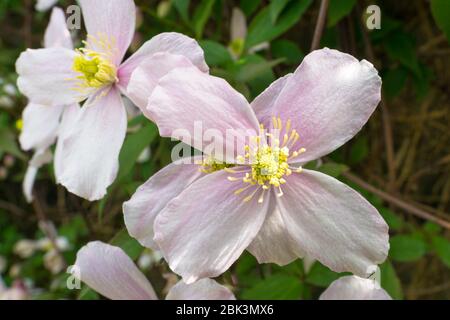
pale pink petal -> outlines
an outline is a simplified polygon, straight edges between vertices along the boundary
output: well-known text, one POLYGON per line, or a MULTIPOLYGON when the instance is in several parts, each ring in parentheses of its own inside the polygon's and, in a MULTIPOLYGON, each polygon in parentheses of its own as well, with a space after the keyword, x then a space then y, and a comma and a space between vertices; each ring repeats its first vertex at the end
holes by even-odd
MULTIPOLYGON (((90 37, 104 38, 106 36, 109 41, 114 44, 115 50, 113 59, 115 64, 119 65, 123 58, 133 38, 135 30, 136 12, 135 4, 133 0, 79 0, 87 31, 90 37)), ((100 47, 96 46, 94 42, 88 37, 89 45, 92 49, 102 51, 100 47)))
POLYGON ((211 279, 205 278, 197 281, 191 284, 186 284, 181 279, 176 285, 172 287, 167 296, 165 300, 236 300, 236 299, 232 292, 226 287, 219 284, 215 281, 211 279))
POLYGON ((58 0, 37 0, 35 7, 36 10, 39 11, 46 11, 56 4, 58 0))
POLYGON ((270 204, 274 207, 270 208, 265 221, 260 231, 247 249, 250 253, 256 257, 259 263, 275 263, 279 265, 285 265, 290 263, 300 257, 305 256, 301 249, 289 234, 287 230, 278 208, 275 207, 276 203, 274 197, 270 204))
POLYGON ((143 246, 158 250, 157 246, 153 240, 154 233, 153 228, 154 221, 156 217, 172 199, 179 195, 184 189, 203 175, 198 164, 194 164, 197 158, 192 158, 190 164, 183 164, 184 159, 172 163, 164 168, 154 175, 144 184, 137 189, 132 198, 123 204, 123 208, 125 224, 130 235, 138 240, 143 246))
POLYGON ((45 149, 52 145, 55 141, 57 136, 60 118, 65 106, 49 106, 31 103, 29 103, 25 108, 22 115, 23 123, 23 128, 19 138, 20 144, 23 150, 38 149, 45 149))
POLYGON ((237 150, 233 150, 235 145, 243 147, 248 141, 248 136, 257 134, 259 130, 259 124, 253 111, 244 97, 234 89, 223 79, 206 74, 195 68, 178 68, 171 72, 160 80, 159 84, 154 90, 146 110, 158 126, 161 136, 177 138, 197 149, 205 151, 205 146, 210 145, 211 141, 207 142, 202 133, 206 134, 208 130, 214 138, 222 139, 214 152, 217 159, 231 163, 235 162, 237 150), (181 130, 186 131, 190 136, 178 137, 176 133, 181 130))
POLYGON ((45 32, 44 39, 44 45, 46 48, 55 47, 63 47, 69 49, 73 49, 73 45, 70 33, 67 26, 65 15, 63 10, 59 8, 53 8, 49 23, 45 32))
POLYGON ((345 276, 336 280, 323 292, 319 299, 322 300, 392 300, 388 293, 383 289, 379 285, 375 280, 362 278, 355 276, 345 276))
POLYGON ((78 251, 75 266, 74 274, 79 273, 80 280, 87 284, 91 288, 106 297, 113 300, 157 300, 157 297, 151 285, 147 279, 123 250, 117 247, 97 241, 89 243, 78 251))
POLYGON ((305 162, 316 159, 331 152, 342 145, 354 136, 367 121, 380 101, 381 80, 372 64, 364 60, 359 61, 350 55, 342 53, 336 50, 324 49, 315 51, 306 56, 301 65, 286 82, 282 90, 274 90, 274 95, 278 95, 275 102, 267 105, 272 111, 272 115, 281 117, 284 123, 290 118, 292 122, 292 127, 298 131, 300 139, 293 147, 293 149, 306 148, 306 152, 300 155, 295 162, 305 162))
POLYGON ((263 124, 266 129, 270 129, 272 121, 274 104, 275 104, 278 98, 280 93, 286 84, 288 80, 293 74, 289 74, 280 78, 275 81, 265 90, 258 96, 254 99, 251 105, 260 123, 263 124))
MULTIPOLYGON (((176 198, 171 201, 157 217, 154 224, 155 240, 172 270, 181 275, 186 283, 192 283, 198 279, 217 276, 226 271, 248 246, 260 229, 265 219, 269 203, 269 198, 259 205, 256 198, 244 203, 243 198, 248 195, 244 192, 238 196, 233 192, 243 186, 239 183, 227 181, 228 173, 223 170, 207 175, 192 184, 176 198)), ((251 188, 248 192, 252 192, 251 188)))
POLYGON ((58 137, 55 150, 54 159, 54 169, 57 180, 61 173, 60 169, 62 166, 62 159, 63 154, 62 149, 64 139, 68 136, 70 132, 73 125, 76 124, 77 117, 81 114, 81 110, 78 104, 73 104, 65 107, 63 112, 58 130, 58 137))
POLYGON ((127 95, 141 110, 148 118, 148 115, 146 109, 148 100, 157 84, 159 79, 160 79, 175 68, 184 67, 191 67, 193 66, 189 59, 181 55, 174 55, 169 53, 161 52, 162 53, 157 53, 143 61, 134 71, 131 76, 127 89, 127 95))
POLYGON ((365 276, 371 273, 370 268, 381 263, 386 259, 389 247, 388 226, 375 208, 357 192, 335 179, 319 172, 305 170, 299 174, 294 174, 286 179, 287 183, 283 187, 284 195, 277 200, 281 214, 290 235, 310 258, 316 259, 336 272, 349 271, 358 275, 365 276))
POLYGON ((126 134, 127 120, 125 109, 119 92, 115 89, 111 89, 106 95, 98 97, 91 97, 82 108, 80 114, 66 138, 62 141, 60 174, 56 179, 71 192, 90 201, 99 200, 106 194, 107 188, 115 179, 118 169, 118 157, 126 134))
POLYGON ((165 32, 157 35, 142 45, 141 48, 122 64, 118 72, 118 76, 120 80, 119 85, 126 89, 127 85, 133 71, 138 67, 141 62, 159 52, 163 52, 172 54, 185 56, 195 66, 204 72, 208 72, 209 70, 204 58, 204 53, 202 49, 199 45, 196 40, 179 33, 171 32, 165 32))
POLYGON ((18 89, 34 103, 46 105, 64 105, 71 104, 84 99, 85 97, 81 96, 79 92, 74 89, 76 83, 74 80, 79 75, 72 69, 73 61, 76 55, 75 51, 63 48, 49 48, 47 49, 28 49, 21 54, 16 63, 16 70, 19 76, 17 81, 18 89))
POLYGON ((22 187, 23 192, 27 202, 31 203, 33 199, 33 188, 37 172, 39 168, 46 164, 51 162, 52 158, 51 150, 47 149, 41 149, 36 151, 29 163, 23 182, 22 187))
POLYGON ((246 17, 242 10, 238 7, 234 7, 232 11, 230 34, 231 38, 231 42, 238 39, 245 40, 245 39, 247 35, 247 24, 246 17))

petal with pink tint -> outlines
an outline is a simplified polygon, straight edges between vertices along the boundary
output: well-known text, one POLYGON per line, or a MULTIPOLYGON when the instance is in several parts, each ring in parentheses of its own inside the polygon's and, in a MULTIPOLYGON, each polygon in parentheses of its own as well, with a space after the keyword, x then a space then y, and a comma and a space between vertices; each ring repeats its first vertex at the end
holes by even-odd
POLYGON ((172 199, 176 197, 192 183, 204 175, 200 170, 200 166, 195 162, 199 158, 193 158, 189 159, 182 159, 170 164, 155 174, 144 184, 137 189, 132 198, 123 204, 123 209, 125 224, 130 235, 138 240, 143 246, 158 250, 158 248, 153 239, 154 235, 153 228, 154 222, 156 217, 172 199), (189 160, 189 164, 185 162, 189 160))
POLYGON ((44 45, 46 48, 55 47, 63 47, 69 49, 73 49, 73 45, 70 33, 67 26, 65 15, 63 10, 59 8, 53 8, 49 23, 45 32, 44 39, 44 45))
POLYGON ((275 263, 282 266, 290 263, 300 257, 304 257, 304 254, 296 242, 289 234, 287 230, 278 208, 275 207, 276 203, 273 195, 271 203, 273 208, 270 208, 263 226, 247 249, 252 255, 256 257, 259 263, 275 263))
POLYGON ((75 80, 78 75, 72 68, 73 62, 76 55, 75 51, 58 47, 59 48, 36 49, 28 49, 21 54, 16 62, 16 70, 19 76, 17 81, 18 89, 34 103, 46 105, 65 105, 77 102, 82 100, 86 97, 81 95, 79 91, 74 90, 76 84, 75 80))
POLYGON ((191 67, 193 66, 189 59, 181 55, 175 55, 164 52, 160 52, 144 60, 134 71, 131 76, 127 89, 128 96, 141 110, 149 118, 146 109, 149 97, 158 83, 158 80, 174 69, 184 67, 191 67))
POLYGON ((218 276, 227 270, 248 246, 259 231, 265 219, 269 204, 268 198, 262 204, 258 204, 256 195, 251 201, 244 202, 243 200, 252 190, 236 195, 235 190, 241 188, 243 184, 227 181, 228 173, 223 170, 207 175, 193 183, 177 197, 171 201, 157 217, 154 224, 155 240, 172 270, 183 277, 184 281, 189 284, 199 279, 218 276))
POLYGON ((204 147, 214 141, 218 147, 214 150, 216 159, 230 163, 235 163, 239 146, 243 147, 247 143, 249 135, 256 135, 259 131, 259 124, 253 111, 244 97, 234 89, 223 79, 206 74, 195 68, 180 68, 172 71, 162 78, 150 97, 147 111, 158 126, 161 136, 179 138, 176 133, 181 130, 186 131, 190 135, 182 135, 181 140, 199 150, 205 151, 204 147), (205 137, 208 132, 213 137, 209 143, 205 137))
POLYGON ((122 64, 118 72, 118 74, 120 81, 119 85, 124 88, 128 87, 128 82, 133 71, 138 67, 141 62, 159 52, 185 56, 195 66, 200 70, 204 72, 208 72, 209 68, 206 63, 204 57, 204 53, 202 49, 199 45, 196 40, 179 33, 171 32, 165 32, 157 35, 142 45, 141 48, 122 64))
POLYGON ((91 37, 103 38, 106 36, 109 41, 113 44, 116 49, 114 53, 113 62, 118 66, 122 60, 134 36, 136 17, 136 8, 133 0, 79 0, 81 7, 84 20, 88 34, 88 39, 89 47, 94 50, 103 52, 101 46, 95 44, 91 37))
POLYGON ((305 162, 316 159, 333 151, 353 137, 362 127, 366 123, 380 101, 381 89, 381 79, 373 65, 364 60, 360 61, 350 55, 326 48, 311 53, 305 57, 302 63, 292 76, 287 80, 281 92, 274 91, 274 95, 279 94, 274 104, 268 103, 267 107, 272 110, 272 115, 280 116, 285 123, 290 118, 292 122, 292 128, 297 130, 300 136, 299 141, 291 148, 296 150, 306 147, 306 152, 297 157, 294 162, 305 162))
POLYGON ((62 142, 61 151, 61 164, 57 180, 71 192, 90 201, 99 200, 106 194, 107 188, 114 180, 117 174, 119 153, 125 137, 127 124, 126 112, 119 91, 111 88, 104 96, 92 97, 83 106, 77 119, 69 133, 62 142))
POLYGON ((22 188, 24 195, 28 203, 31 203, 33 199, 33 189, 36 176, 39 168, 46 164, 51 162, 52 158, 52 152, 48 149, 41 149, 37 150, 30 161, 23 181, 22 188))
POLYGON ((56 4, 58 0, 37 0, 35 7, 36 10, 39 11, 46 11, 56 4))
POLYGON ((191 284, 186 284, 181 279, 176 285, 172 287, 167 296, 165 300, 236 300, 236 299, 232 292, 226 287, 219 284, 215 281, 211 279, 205 278, 197 281, 191 284))
POLYGON ((345 276, 334 281, 321 295, 319 299, 322 300, 392 300, 388 293, 383 289, 379 285, 375 280, 362 278, 355 276, 345 276))
POLYGON ((19 138, 20 143, 22 150, 39 149, 45 149, 52 145, 55 141, 58 133, 59 122, 65 106, 49 106, 31 103, 29 103, 25 108, 22 115, 23 123, 23 128, 19 138))
POLYGON ((157 297, 151 285, 142 272, 136 266, 126 253, 121 249, 117 247, 97 241, 89 243, 78 251, 76 260, 74 273, 76 276, 78 271, 79 278, 91 288, 106 297, 113 300, 157 300, 157 297))
POLYGON ((386 259, 389 248, 388 226, 378 212, 368 201, 355 191, 346 185, 335 179, 319 172, 306 170, 299 174, 294 174, 286 179, 287 183, 283 187, 284 195, 277 200, 281 215, 290 235, 304 251, 306 255, 319 261, 335 272, 349 271, 360 276, 365 276, 371 273, 370 268, 381 263, 386 259))

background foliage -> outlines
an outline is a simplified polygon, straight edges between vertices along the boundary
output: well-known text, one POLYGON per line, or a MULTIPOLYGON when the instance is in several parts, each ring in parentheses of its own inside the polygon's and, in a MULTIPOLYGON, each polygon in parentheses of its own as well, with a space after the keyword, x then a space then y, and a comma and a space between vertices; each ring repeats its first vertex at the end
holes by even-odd
MULTIPOLYGON (((449 240, 450 210, 450 120, 449 78, 450 0, 391 1, 331 0, 328 9, 328 17, 320 45, 338 49, 375 64, 383 79, 383 102, 362 132, 347 144, 319 163, 312 162, 309 166, 341 179, 363 194, 381 213, 390 226, 390 251, 388 260, 381 266, 381 284, 396 299, 450 298, 450 244, 449 240), (382 17, 380 30, 367 30, 364 25, 366 8, 370 3, 381 6, 382 17)), ((66 265, 73 264, 77 249, 89 240, 100 239, 121 246, 135 260, 151 256, 123 231, 122 203, 130 197, 136 188, 155 172, 170 162, 171 141, 159 137, 156 127, 142 116, 130 117, 128 135, 120 157, 120 173, 105 198, 99 202, 89 203, 70 194, 62 187, 55 185, 52 165, 47 166, 40 170, 35 188, 36 196, 32 206, 26 203, 20 189, 29 155, 19 150, 17 139, 19 133, 15 125, 27 101, 16 91, 14 63, 19 53, 27 47, 40 47, 49 14, 34 11, 34 2, 30 0, 0 0, 0 256, 3 260, 2 276, 8 284, 19 280, 32 289, 32 298, 100 298, 86 287, 80 292, 67 290, 65 269, 53 275, 45 266, 44 252, 37 252, 25 259, 19 257, 14 249, 18 240, 63 236, 69 241, 70 249, 60 252, 66 265), (52 220, 55 230, 42 227, 42 221, 52 220), (143 157, 142 153, 149 146, 151 157, 143 157)), ((196 38, 203 48, 212 73, 224 78, 251 100, 278 77, 295 70, 310 49, 321 1, 305 0, 235 0, 175 0, 153 1, 136 0, 139 10, 138 33, 133 43, 133 51, 146 40, 163 31, 177 31, 196 38), (236 6, 245 14, 247 30, 245 39, 231 39, 232 13, 236 6)), ((228 272, 223 275, 221 281, 234 287, 239 299, 315 299, 338 275, 317 262, 309 269, 300 259, 283 268, 272 264, 259 266, 250 254, 245 253, 228 272)), ((158 292, 163 293, 174 278, 164 262, 141 263, 158 292)), ((68 0, 58 2, 63 9, 74 2, 68 0)), ((82 39, 83 31, 74 33, 75 39, 82 39)))

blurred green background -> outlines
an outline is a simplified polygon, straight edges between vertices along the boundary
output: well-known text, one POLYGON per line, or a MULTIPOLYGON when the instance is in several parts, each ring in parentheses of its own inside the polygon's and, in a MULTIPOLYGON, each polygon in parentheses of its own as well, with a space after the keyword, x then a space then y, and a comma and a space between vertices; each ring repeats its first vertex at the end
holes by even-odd
MULTIPOLYGON (((390 256, 381 267, 381 284, 394 299, 450 299, 450 98, 450 0, 389 1, 330 0, 320 47, 335 48, 371 62, 377 67, 383 79, 383 101, 366 126, 355 138, 320 163, 313 163, 308 165, 340 179, 363 194, 378 209, 390 226, 390 256), (381 29, 368 30, 366 7, 376 3, 381 9, 381 29)), ((171 162, 170 155, 173 142, 159 137, 156 127, 141 116, 130 117, 128 135, 120 156, 120 173, 104 200, 90 203, 70 194, 63 187, 55 185, 52 164, 40 169, 35 186, 36 200, 30 205, 26 203, 21 190, 21 185, 30 155, 21 151, 17 141, 19 130, 16 125, 27 102, 16 89, 15 60, 24 48, 40 48, 50 11, 36 12, 33 0, 0 0, 0 273, 7 286, 16 283, 26 287, 31 299, 100 298, 97 294, 84 287, 82 291, 66 289, 66 267, 73 263, 77 250, 88 241, 99 239, 121 246, 138 263, 159 293, 164 293, 176 279, 164 262, 129 237, 123 228, 122 203, 132 195, 136 188, 162 167, 171 162), (32 252, 28 252, 25 239, 34 246, 32 252)), ((165 0, 161 1, 135 0, 139 10, 137 32, 131 52, 153 36, 164 31, 177 31, 196 38, 204 49, 211 73, 224 78, 251 100, 277 78, 295 70, 310 50, 321 1, 305 0, 197 0, 165 0)), ((239 299, 316 299, 331 282, 340 276, 317 262, 310 266, 298 260, 285 267, 273 265, 258 265, 250 254, 246 253, 222 277, 221 282, 232 286, 239 299)), ((84 35, 84 29, 72 32, 79 45, 84 35)), ((62 0, 56 4, 65 9, 75 1, 62 0)))

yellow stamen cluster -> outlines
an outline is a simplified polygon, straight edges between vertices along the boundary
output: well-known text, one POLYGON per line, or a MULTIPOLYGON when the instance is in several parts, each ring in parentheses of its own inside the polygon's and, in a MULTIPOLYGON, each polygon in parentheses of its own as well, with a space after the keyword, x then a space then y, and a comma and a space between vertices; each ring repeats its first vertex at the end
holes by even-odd
POLYGON ((198 163, 200 166, 200 171, 207 174, 212 173, 216 171, 222 170, 226 168, 229 168, 235 165, 229 164, 218 161, 212 157, 210 156, 211 157, 206 157, 201 161, 198 163))
MULTIPOLYGON (((272 186, 279 190, 278 196, 283 196, 281 185, 286 183, 285 177, 287 177, 293 173, 301 173, 302 167, 294 168, 289 166, 289 160, 294 158, 306 151, 303 147, 292 152, 290 150, 299 139, 299 135, 295 129, 291 130, 291 121, 288 119, 283 131, 283 124, 281 118, 273 118, 272 127, 279 134, 283 133, 282 143, 273 133, 265 133, 264 127, 261 124, 260 135, 254 138, 255 142, 254 147, 245 146, 245 155, 236 157, 239 164, 249 164, 251 168, 251 172, 246 172, 243 177, 239 178, 233 177, 227 177, 231 181, 242 181, 248 185, 235 191, 236 196, 253 186, 256 186, 255 190, 248 196, 243 201, 249 201, 261 187, 263 191, 258 201, 259 203, 263 202, 264 192, 272 186), (261 139, 264 133, 268 139, 261 139)), ((227 172, 234 173, 240 173, 230 168, 227 172)))

